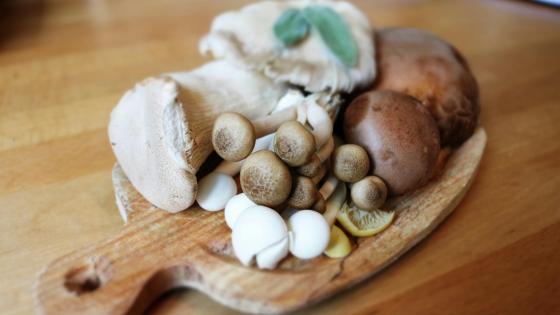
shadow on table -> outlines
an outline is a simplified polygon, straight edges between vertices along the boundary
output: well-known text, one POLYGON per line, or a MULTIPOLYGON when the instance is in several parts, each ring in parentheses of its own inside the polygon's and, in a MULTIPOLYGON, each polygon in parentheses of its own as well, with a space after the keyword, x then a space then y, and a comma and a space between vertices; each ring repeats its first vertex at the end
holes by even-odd
POLYGON ((0 49, 16 39, 19 39, 33 37, 39 30, 43 14, 45 10, 45 0, 0 0, 0 49))

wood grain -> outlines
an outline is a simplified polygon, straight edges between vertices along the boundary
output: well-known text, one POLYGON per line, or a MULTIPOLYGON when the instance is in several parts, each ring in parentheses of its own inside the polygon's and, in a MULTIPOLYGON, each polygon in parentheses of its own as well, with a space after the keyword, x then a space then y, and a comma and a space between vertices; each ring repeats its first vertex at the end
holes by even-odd
MULTIPOLYGON (((560 105, 560 13, 556 10, 522 1, 467 1, 357 0, 356 4, 365 11, 375 26, 409 26, 431 31, 453 43, 467 58, 481 86, 482 121, 490 138, 477 177, 466 198, 446 221, 424 241, 371 280, 301 312, 305 314, 444 314, 496 314, 559 313, 560 259, 558 252, 560 165, 560 105)), ((116 234, 123 227, 114 202, 110 172, 115 161, 105 135, 109 112, 123 92, 143 77, 169 71, 193 68, 206 60, 197 53, 197 40, 207 31, 211 17, 222 11, 239 7, 247 1, 98 1, 0 0, 0 236, 0 314, 29 314, 33 312, 31 289, 33 278, 45 264, 66 253, 116 234)), ((151 308, 148 314, 236 314, 194 290, 185 290, 169 295, 151 308)))
POLYGON ((380 271, 425 237, 451 213, 466 194, 475 176, 486 145, 486 134, 480 127, 473 136, 451 155, 441 175, 421 189, 407 195, 389 200, 387 207, 396 213, 396 219, 385 231, 373 237, 359 239, 351 255, 341 259, 330 259, 325 256, 305 261, 293 258, 284 260, 275 271, 267 271, 243 267, 232 253, 230 238, 231 233, 225 223, 223 213, 208 212, 196 207, 177 214, 171 214, 154 207, 135 190, 117 164, 113 170, 113 183, 118 206, 127 216, 127 223, 120 233, 102 242, 57 259, 41 272, 34 286, 34 295, 38 313, 47 315, 64 314, 141 314, 151 302, 169 290, 184 287, 195 288, 221 303, 238 310, 258 314, 278 314, 299 309, 322 300, 359 282, 380 271))

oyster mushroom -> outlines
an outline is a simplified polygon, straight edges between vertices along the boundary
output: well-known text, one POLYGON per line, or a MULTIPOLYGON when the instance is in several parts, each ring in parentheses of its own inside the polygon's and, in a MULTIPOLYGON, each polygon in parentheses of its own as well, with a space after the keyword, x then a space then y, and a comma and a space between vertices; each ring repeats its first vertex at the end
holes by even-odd
POLYGON ((132 89, 126 92, 112 112, 108 132, 113 151, 119 164, 135 188, 150 202, 159 208, 172 212, 184 210, 194 203, 197 190, 196 173, 201 165, 212 151, 211 132, 213 121, 220 112, 235 110, 252 120, 267 115, 286 91, 286 87, 280 84, 275 84, 259 74, 236 67, 224 61, 214 61, 189 72, 167 74, 161 77, 149 78, 139 83, 132 89))
POLYGON ((311 92, 327 91, 336 92, 350 92, 369 83, 374 79, 376 71, 374 52, 373 32, 367 18, 358 8, 347 2, 341 1, 315 0, 313 1, 265 1, 249 5, 237 11, 232 11, 221 14, 214 19, 209 33, 200 41, 199 48, 202 54, 211 53, 215 58, 224 59, 260 71, 276 82, 284 82, 300 86, 311 92), (346 66, 338 60, 328 48, 317 31, 312 28, 308 36, 297 45, 285 49, 275 37, 273 30, 275 22, 287 9, 300 9, 314 5, 328 7, 340 15, 348 27, 358 50, 358 58, 355 66, 346 66))

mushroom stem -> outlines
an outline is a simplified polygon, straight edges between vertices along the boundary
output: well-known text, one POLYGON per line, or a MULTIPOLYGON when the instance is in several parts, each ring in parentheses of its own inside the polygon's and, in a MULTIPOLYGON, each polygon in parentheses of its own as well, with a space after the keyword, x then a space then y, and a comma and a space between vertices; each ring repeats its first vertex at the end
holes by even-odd
POLYGON ((344 182, 339 181, 334 191, 331 195, 327 200, 326 205, 326 210, 323 215, 329 226, 332 226, 340 209, 346 200, 346 196, 347 192, 346 185, 344 182))
MULTIPOLYGON (((234 176, 238 174, 245 160, 244 158, 243 160, 235 162, 231 161, 222 161, 216 168, 213 172, 218 172, 232 176, 234 176)), ((255 145, 252 151, 252 153, 262 150, 268 149, 274 137, 274 133, 272 133, 265 136, 261 137, 256 140, 255 145)))
POLYGON ((297 120, 297 106, 292 106, 280 111, 273 113, 269 115, 252 121, 255 131, 256 136, 259 137, 275 132, 278 127, 283 123, 290 120, 297 120))
POLYGON ((311 131, 315 138, 317 148, 322 147, 332 137, 333 129, 333 123, 327 111, 322 107, 317 104, 315 100, 310 100, 307 106, 307 122, 311 127, 311 131))
POLYGON ((338 184, 339 180, 332 174, 331 173, 325 182, 320 189, 319 192, 324 199, 327 200, 335 190, 338 184))
POLYGON ((323 178, 326 175, 327 171, 327 167, 324 163, 319 167, 318 172, 315 176, 311 177, 311 179, 316 186, 323 178))
POLYGON ((298 167, 297 171, 301 174, 308 177, 315 177, 321 166, 330 156, 334 148, 334 140, 332 136, 317 152, 313 155, 310 162, 302 166, 298 167))

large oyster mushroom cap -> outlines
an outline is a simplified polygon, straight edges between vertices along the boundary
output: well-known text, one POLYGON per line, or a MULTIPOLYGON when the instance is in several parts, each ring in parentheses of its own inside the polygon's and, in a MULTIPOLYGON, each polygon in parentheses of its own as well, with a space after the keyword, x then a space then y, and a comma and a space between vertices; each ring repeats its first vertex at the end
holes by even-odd
POLYGON ((234 66, 223 61, 214 61, 189 72, 172 73, 142 81, 125 93, 111 114, 108 131, 113 150, 118 162, 133 185, 146 199, 159 208, 172 212, 184 210, 194 203, 197 189, 196 172, 212 151, 211 132, 213 121, 220 112, 229 111, 238 112, 252 119, 267 115, 274 107, 286 90, 283 85, 278 85, 261 75, 234 66))
POLYGON ((311 1, 266 1, 248 5, 240 10, 223 13, 214 19, 209 34, 202 39, 199 46, 201 53, 211 53, 215 58, 228 60, 262 72, 276 82, 285 82, 301 86, 311 92, 327 91, 336 92, 350 92, 357 88, 365 86, 374 79, 376 72, 374 53, 373 32, 366 16, 352 4, 341 1, 315 0, 311 1), (280 15, 289 8, 302 8, 309 5, 319 5, 328 6, 341 15, 349 27, 359 51, 358 62, 355 67, 346 67, 331 53, 315 29, 311 28, 310 35, 296 46, 286 48, 274 37, 273 26, 280 15))

